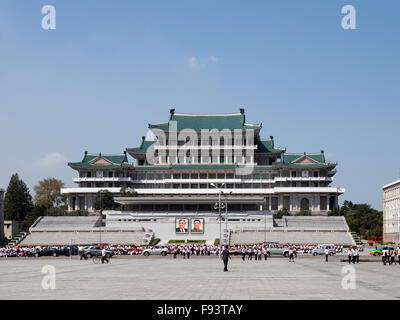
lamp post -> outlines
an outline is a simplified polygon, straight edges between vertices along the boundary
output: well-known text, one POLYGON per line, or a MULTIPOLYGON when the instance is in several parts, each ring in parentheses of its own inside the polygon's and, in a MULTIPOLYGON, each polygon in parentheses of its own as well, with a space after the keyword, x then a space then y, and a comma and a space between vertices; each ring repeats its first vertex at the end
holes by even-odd
POLYGON ((231 195, 232 193, 232 191, 231 191, 228 193, 221 192, 225 195, 225 218, 226 226, 226 230, 228 230, 228 223, 227 225, 228 218, 228 214, 227 210, 228 206, 227 205, 228 195, 231 195))
POLYGON ((214 188, 218 189, 219 196, 218 199, 218 206, 219 214, 220 230, 219 244, 221 248, 222 235, 221 234, 221 189, 225 184, 226 183, 221 183, 223 184, 219 187, 218 187, 213 183, 211 183, 211 186, 216 187, 214 188))

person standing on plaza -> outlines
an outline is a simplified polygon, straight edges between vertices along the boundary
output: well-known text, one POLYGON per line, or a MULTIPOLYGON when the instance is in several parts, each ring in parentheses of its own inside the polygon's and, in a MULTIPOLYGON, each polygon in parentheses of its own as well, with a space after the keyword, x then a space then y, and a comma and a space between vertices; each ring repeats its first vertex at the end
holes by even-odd
POLYGON ((290 261, 294 262, 293 248, 291 247, 289 247, 289 262, 292 262, 290 261))
POLYGON ((348 249, 348 263, 351 264, 352 258, 352 249, 350 246, 348 249))
POLYGON ((395 264, 395 250, 393 250, 395 249, 391 250, 391 255, 390 260, 391 258, 391 264, 395 264))
POLYGON ((399 259, 399 267, 400 265, 400 244, 399 247, 397 249, 397 255, 399 259))
POLYGON ((385 247, 382 251, 382 261, 384 265, 386 265, 387 257, 387 251, 385 247))
POLYGON ((329 250, 328 248, 325 248, 325 261, 328 262, 329 250))
POLYGON ((227 268, 228 264, 228 259, 231 259, 229 251, 230 250, 226 247, 228 246, 224 246, 221 254, 221 258, 223 261, 224 266, 224 270, 222 271, 227 272, 228 270, 227 268))
POLYGON ((84 259, 86 260, 87 258, 84 253, 84 248, 83 246, 79 246, 78 249, 80 257, 80 260, 84 259))
POLYGON ((262 259, 262 249, 260 246, 258 249, 258 261, 261 261, 262 259))
POLYGON ((356 258, 356 253, 355 248, 352 248, 352 260, 353 264, 355 264, 356 258))
POLYGON ((241 251, 242 253, 242 261, 245 261, 246 251, 247 251, 244 245, 241 251))
POLYGON ((358 247, 355 248, 356 262, 359 263, 359 251, 358 247))
POLYGON ((248 260, 252 260, 253 254, 253 248, 250 246, 248 250, 248 260))
POLYGON ((258 249, 256 246, 254 249, 254 253, 255 261, 257 261, 258 257, 258 249))
POLYGON ((101 257, 102 255, 101 260, 102 264, 104 264, 104 261, 107 261, 108 264, 109 261, 107 257, 107 254, 106 249, 104 246, 101 251, 101 257))
POLYGON ((267 261, 268 253, 266 247, 264 246, 263 248, 264 260, 267 261))

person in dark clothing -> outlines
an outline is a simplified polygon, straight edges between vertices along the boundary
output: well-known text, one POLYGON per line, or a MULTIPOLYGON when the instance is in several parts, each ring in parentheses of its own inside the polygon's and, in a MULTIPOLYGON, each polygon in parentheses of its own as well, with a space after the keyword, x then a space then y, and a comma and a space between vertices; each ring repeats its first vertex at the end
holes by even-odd
POLYGON ((224 272, 228 271, 227 267, 228 265, 228 260, 231 259, 229 252, 229 250, 225 245, 221 254, 221 259, 223 260, 224 266, 224 272))
POLYGON ((250 247, 248 253, 248 260, 252 260, 254 252, 252 247, 250 247))

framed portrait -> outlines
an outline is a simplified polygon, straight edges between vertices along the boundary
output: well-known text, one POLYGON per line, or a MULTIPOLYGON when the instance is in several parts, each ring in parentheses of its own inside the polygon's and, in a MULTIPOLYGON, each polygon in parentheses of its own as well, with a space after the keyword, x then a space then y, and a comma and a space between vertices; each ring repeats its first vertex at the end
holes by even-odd
POLYGON ((189 232, 189 219, 187 218, 175 218, 175 232, 178 233, 184 234, 189 232))
POLYGON ((191 218, 190 225, 190 232, 193 233, 200 234, 204 233, 204 218, 191 218))

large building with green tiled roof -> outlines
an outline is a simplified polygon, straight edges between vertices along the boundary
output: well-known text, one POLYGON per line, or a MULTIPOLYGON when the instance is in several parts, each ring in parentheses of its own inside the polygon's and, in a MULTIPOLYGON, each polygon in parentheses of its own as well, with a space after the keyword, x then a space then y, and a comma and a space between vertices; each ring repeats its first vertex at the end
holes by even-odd
POLYGON ((244 108, 237 113, 223 114, 192 114, 178 113, 171 109, 168 122, 158 124, 148 124, 149 129, 154 134, 152 139, 143 138, 137 147, 129 148, 122 154, 91 154, 86 152, 82 161, 69 163, 69 166, 79 172, 79 177, 73 180, 78 184, 78 188, 66 188, 61 191, 68 195, 69 210, 83 209, 93 211, 93 198, 99 190, 106 189, 114 193, 116 202, 124 206, 124 212, 129 214, 160 213, 175 215, 215 214, 220 202, 226 203, 224 210, 229 214, 240 213, 271 214, 285 208, 291 213, 309 212, 313 215, 325 215, 338 204, 338 197, 345 189, 331 186, 337 163, 326 161, 324 151, 313 153, 288 153, 285 148, 276 146, 273 136, 264 139, 260 135, 262 124, 246 123, 244 108), (120 194, 123 187, 136 196, 125 197, 120 194), (132 163, 127 159, 128 154, 133 158, 132 163))

